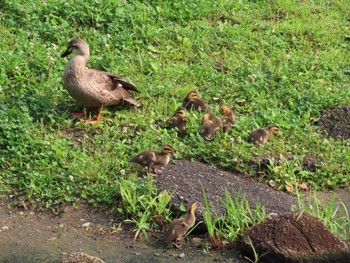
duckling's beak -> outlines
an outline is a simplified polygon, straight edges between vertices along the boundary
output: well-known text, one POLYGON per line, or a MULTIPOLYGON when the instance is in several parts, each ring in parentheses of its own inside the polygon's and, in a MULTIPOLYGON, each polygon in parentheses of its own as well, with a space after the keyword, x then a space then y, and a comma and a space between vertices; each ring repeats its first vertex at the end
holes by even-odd
POLYGON ((72 53, 72 48, 68 48, 61 56, 61 58, 65 57, 72 53))

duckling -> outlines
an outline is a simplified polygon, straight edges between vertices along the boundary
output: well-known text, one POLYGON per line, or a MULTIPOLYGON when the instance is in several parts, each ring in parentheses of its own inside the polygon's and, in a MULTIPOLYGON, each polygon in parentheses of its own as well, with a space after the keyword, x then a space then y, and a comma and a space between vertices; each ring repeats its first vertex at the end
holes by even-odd
POLYGON ((203 124, 201 128, 200 133, 203 139, 209 139, 221 128, 222 124, 222 122, 220 118, 216 116, 212 113, 210 112, 206 112, 203 118, 203 124))
POLYGON ((158 151, 151 150, 142 152, 136 156, 131 159, 130 162, 134 162, 144 166, 148 166, 148 173, 152 173, 153 171, 156 175, 159 171, 154 168, 155 164, 156 165, 166 166, 169 163, 170 159, 170 155, 174 150, 172 146, 168 144, 164 144, 166 145, 163 145, 160 152, 158 151))
POLYGON ((139 90, 133 85, 121 78, 108 72, 101 71, 86 68, 86 64, 90 54, 90 50, 88 44, 81 39, 73 39, 68 44, 68 48, 60 57, 65 57, 74 52, 74 55, 66 67, 63 78, 65 87, 69 94, 76 100, 80 102, 84 105, 84 113, 71 113, 76 117, 81 117, 86 119, 86 123, 95 124, 99 122, 102 111, 102 107, 105 105, 116 105, 124 101, 125 101, 137 107, 141 106, 139 102, 133 98, 129 91, 139 92, 139 90), (98 110, 97 118, 94 120, 89 120, 87 119, 89 108, 92 108, 97 106, 98 110))
POLYGON ((250 142, 258 146, 260 146, 266 144, 268 140, 268 138, 274 134, 277 135, 279 135, 280 127, 277 125, 275 123, 264 128, 256 129, 251 132, 249 138, 249 142, 250 142))
POLYGON ((203 100, 199 97, 198 92, 194 91, 190 91, 186 96, 183 101, 183 107, 187 109, 188 110, 192 110, 205 111, 207 108, 207 106, 203 100))
POLYGON ((235 117, 232 111, 228 106, 224 105, 223 105, 220 110, 220 111, 223 116, 221 119, 222 120, 222 124, 224 132, 228 132, 231 129, 232 125, 236 122, 235 117))
POLYGON ((168 244, 175 240, 175 246, 178 248, 182 248, 178 244, 186 234, 190 228, 191 229, 194 225, 196 220, 195 214, 194 213, 198 206, 196 202, 189 204, 186 215, 183 217, 173 220, 173 221, 170 225, 168 231, 166 232, 164 240, 166 244, 168 244))
POLYGON ((172 125, 174 128, 178 130, 178 135, 181 139, 182 138, 186 135, 186 126, 187 122, 186 113, 185 109, 183 107, 179 107, 174 114, 171 119, 172 125))

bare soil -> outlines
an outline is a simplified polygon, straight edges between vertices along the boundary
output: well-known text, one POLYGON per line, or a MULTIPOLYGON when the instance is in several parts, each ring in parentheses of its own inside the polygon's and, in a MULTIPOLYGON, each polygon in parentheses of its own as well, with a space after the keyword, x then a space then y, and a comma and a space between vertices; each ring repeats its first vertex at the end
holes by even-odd
POLYGON ((236 251, 216 252, 209 254, 204 252, 203 239, 195 238, 189 243, 184 245, 182 250, 166 248, 153 237, 149 242, 139 240, 135 242, 133 238, 134 234, 129 226, 123 224, 118 228, 118 221, 113 216, 87 206, 80 206, 79 208, 67 207, 59 217, 49 213, 38 213, 33 211, 9 209, 3 202, 0 206, 0 262, 13 263, 49 263, 60 262, 66 256, 75 252, 81 252, 101 258, 106 262, 201 262, 243 262, 236 251))
POLYGON ((327 109, 323 110, 320 118, 316 124, 322 128, 320 129, 325 132, 330 136, 335 138, 336 139, 345 139, 350 138, 350 105, 334 109, 327 109))
POLYGON ((168 190, 172 195, 172 202, 174 206, 174 211, 181 203, 185 203, 196 201, 198 202, 198 208, 196 214, 198 220, 203 220, 202 212, 205 207, 203 195, 203 189, 208 200, 214 207, 216 211, 219 215, 223 215, 226 211, 222 201, 225 200, 225 191, 226 189, 234 201, 237 195, 245 196, 253 209, 258 203, 265 207, 267 213, 289 213, 292 206, 298 206, 297 199, 289 194, 275 190, 265 184, 257 182, 254 178, 237 173, 221 170, 212 166, 196 161, 191 161, 183 159, 170 164, 164 169, 163 174, 156 177, 156 184, 159 190, 168 190))

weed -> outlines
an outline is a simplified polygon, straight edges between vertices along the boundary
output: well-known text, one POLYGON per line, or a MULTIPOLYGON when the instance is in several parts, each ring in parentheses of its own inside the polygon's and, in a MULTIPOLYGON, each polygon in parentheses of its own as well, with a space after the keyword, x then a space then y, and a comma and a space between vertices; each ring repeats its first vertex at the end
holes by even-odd
POLYGON ((227 212, 223 215, 219 216, 213 206, 209 206, 209 204, 204 189, 203 194, 205 205, 205 209, 203 213, 204 221, 207 227, 212 246, 214 249, 222 245, 222 238, 231 242, 238 237, 243 235, 245 230, 249 227, 263 221, 266 217, 265 209, 259 204, 255 204, 255 208, 253 209, 244 195, 242 196, 240 192, 237 193, 234 199, 232 199, 228 191, 225 189, 225 200, 221 200, 227 212))
POLYGON ((328 203, 322 205, 321 202, 317 197, 316 192, 308 194, 310 197, 308 201, 305 201, 301 194, 298 192, 297 196, 298 198, 299 210, 308 212, 319 218, 332 233, 336 235, 343 240, 348 240, 350 237, 350 219, 349 212, 347 208, 342 202, 335 203, 335 196, 333 195, 328 203))
POLYGON ((169 218, 170 213, 169 208, 170 197, 168 193, 164 191, 156 195, 153 186, 152 176, 149 175, 148 192, 144 192, 139 190, 139 184, 132 183, 130 180, 121 179, 120 184, 120 191, 122 207, 119 211, 121 212, 123 207, 126 210, 124 214, 129 215, 130 219, 126 219, 125 222, 132 223, 135 225, 135 240, 142 233, 144 237, 148 240, 148 235, 146 231, 151 229, 153 225, 160 224, 165 224, 169 218))

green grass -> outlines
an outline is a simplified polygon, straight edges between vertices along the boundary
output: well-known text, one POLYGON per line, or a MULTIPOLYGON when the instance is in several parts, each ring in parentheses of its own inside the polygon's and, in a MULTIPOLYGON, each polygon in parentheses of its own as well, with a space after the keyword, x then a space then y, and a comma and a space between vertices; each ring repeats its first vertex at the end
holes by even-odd
POLYGON ((280 169, 269 174, 267 180, 275 180, 283 190, 291 176, 296 174, 299 182, 320 189, 349 185, 350 177, 350 149, 345 143, 327 139, 316 131, 312 121, 319 119, 321 109, 350 104, 349 75, 350 71, 349 42, 345 40, 350 34, 349 13, 350 5, 349 1, 309 1, 305 0, 253 1, 125 1, 87 1, 78 5, 73 1, 4 1, 0 3, 0 150, 0 197, 12 196, 15 201, 27 202, 40 209, 54 209, 62 203, 76 203, 83 199, 95 205, 107 204, 117 209, 123 202, 120 191, 125 179, 129 185, 138 185, 137 197, 149 195, 147 203, 155 198, 155 193, 149 193, 149 186, 137 178, 131 168, 129 158, 142 150, 159 148, 163 143, 173 143, 179 158, 196 158, 229 169, 250 173, 250 159, 258 156, 281 157, 280 169), (142 109, 115 107, 104 109, 101 123, 92 127, 72 118, 68 112, 83 109, 66 92, 62 83, 62 76, 67 60, 59 58, 71 38, 84 38, 91 47, 91 57, 87 66, 113 72, 127 78, 141 90, 137 98, 143 105, 142 109), (177 139, 175 131, 166 128, 165 123, 179 105, 187 92, 194 89, 198 90, 214 112, 218 113, 220 105, 225 103, 233 108, 238 122, 228 134, 219 134, 211 141, 204 143, 199 135, 201 115, 197 113, 189 116, 189 135, 183 139, 177 139), (265 147, 257 148, 246 142, 251 129, 278 122, 284 132, 282 138, 275 138, 265 147), (305 156, 322 160, 322 164, 316 172, 302 173, 301 161, 305 156), (290 161, 289 156, 294 156, 294 161, 290 161))
POLYGON ((222 240, 232 242, 243 235, 246 229, 254 225, 262 222, 266 217, 265 209, 261 205, 257 203, 253 209, 250 205, 244 194, 243 196, 239 191, 234 198, 231 197, 229 192, 225 189, 225 200, 220 200, 226 211, 224 215, 219 215, 214 207, 208 201, 205 192, 203 188, 203 194, 205 205, 205 209, 203 213, 204 221, 207 227, 209 237, 213 248, 217 248, 224 245, 223 244, 222 240))
POLYGON ((319 218, 329 230, 343 240, 350 240, 350 217, 349 212, 347 208, 343 202, 336 202, 334 194, 328 203, 322 204, 320 200, 315 193, 310 192, 309 202, 305 202, 304 198, 302 198, 302 195, 298 193, 298 200, 299 206, 298 208, 294 207, 293 210, 299 210, 303 212, 308 212, 319 218))

